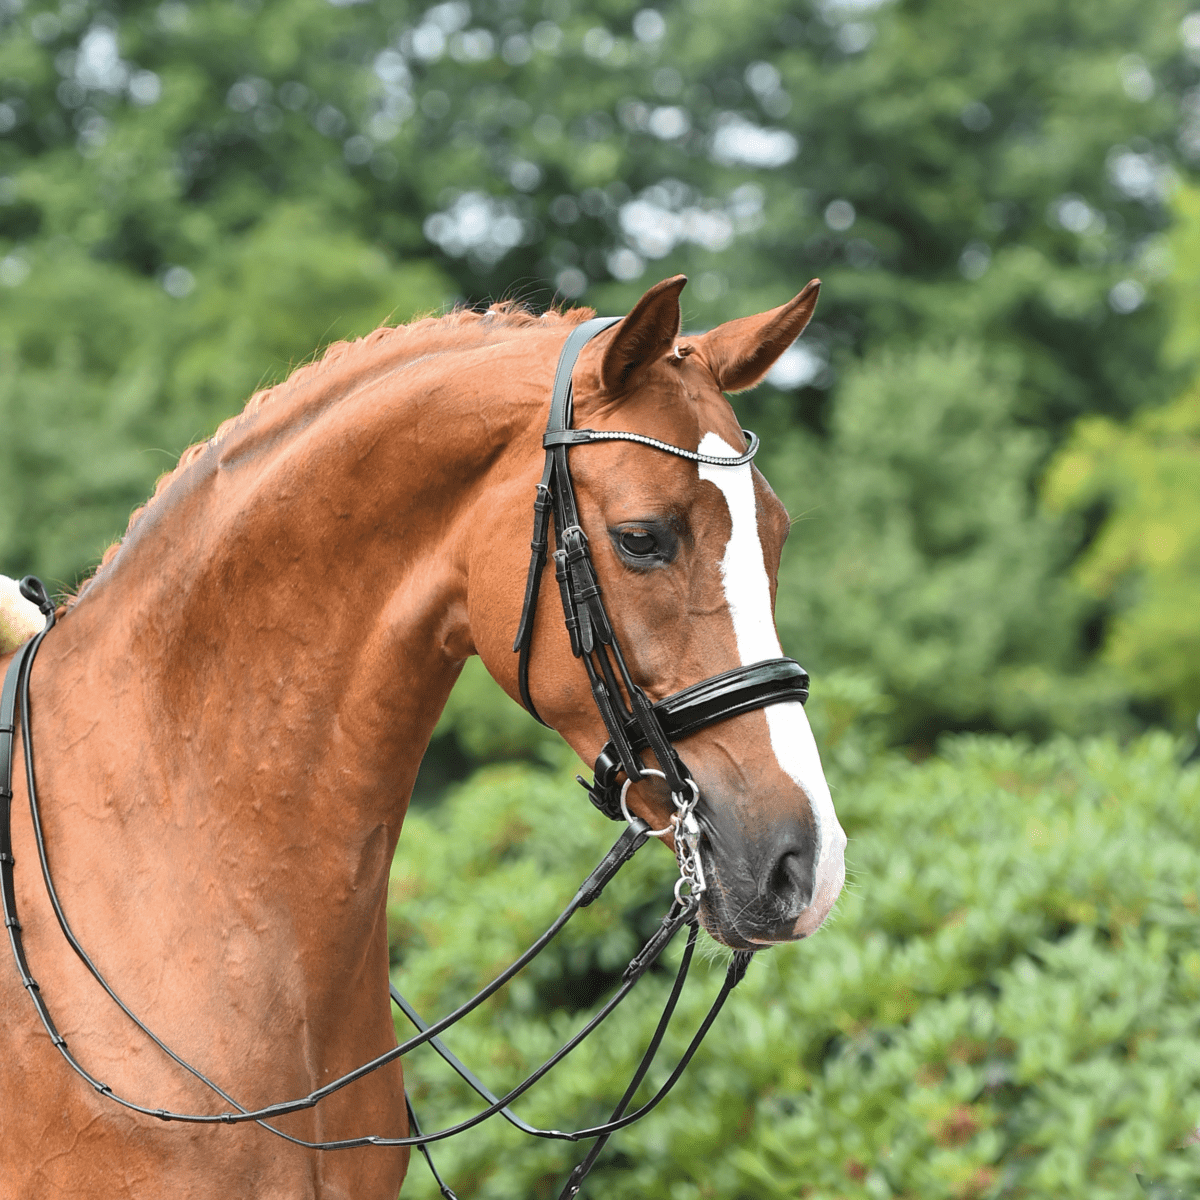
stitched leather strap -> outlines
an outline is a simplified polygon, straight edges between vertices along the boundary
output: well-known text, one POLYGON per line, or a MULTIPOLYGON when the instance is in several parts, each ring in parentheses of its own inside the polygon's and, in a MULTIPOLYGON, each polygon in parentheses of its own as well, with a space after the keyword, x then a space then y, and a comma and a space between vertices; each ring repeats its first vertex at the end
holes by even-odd
MULTIPOLYGON (((531 543, 531 556, 521 617, 513 646, 513 651, 519 654, 518 681, 522 704, 539 723, 546 725, 534 705, 529 688, 529 661, 541 580, 547 557, 550 513, 553 505, 555 475, 559 466, 558 457, 551 449, 547 449, 543 474, 536 491, 534 527, 531 543)), ((591 319, 572 330, 565 343, 556 368, 546 435, 567 430, 571 418, 573 393, 572 382, 573 369, 579 353, 587 342, 623 318, 605 317, 591 319)), ((564 475, 566 470, 565 449, 560 463, 564 475)), ((555 536, 560 538, 563 525, 559 521, 555 536)))
MULTIPOLYGON (((789 658, 777 658, 741 667, 701 681, 655 703, 652 708, 663 731, 672 743, 720 721, 776 703, 795 702, 805 703, 809 693, 809 675, 797 662, 789 658)), ((594 804, 613 819, 620 819, 618 775, 622 769, 621 755, 611 740, 603 748, 595 764, 595 782, 588 790, 594 804)), ((634 752, 647 748, 648 743, 637 721, 627 721, 623 733, 634 752)))
POLYGON ((580 351, 587 342, 622 318, 596 318, 573 329, 565 341, 556 370, 543 446, 547 452, 543 474, 537 488, 530 562, 521 617, 513 648, 519 654, 518 677, 521 700, 529 712, 544 725, 529 692, 529 666, 534 624, 543 571, 549 554, 550 519, 553 514, 556 571, 564 617, 573 655, 582 660, 609 739, 598 758, 593 784, 580 781, 599 810, 614 820, 622 820, 617 779, 622 772, 633 781, 644 777, 640 751, 651 750, 673 792, 683 793, 689 774, 672 743, 709 725, 766 705, 808 699, 808 674, 791 659, 770 660, 713 676, 651 706, 630 676, 607 615, 579 518, 567 454, 573 446, 616 440, 634 442, 696 462, 733 467, 747 464, 759 449, 759 438, 746 430, 748 450, 736 456, 711 456, 627 431, 573 429, 573 370, 580 351))

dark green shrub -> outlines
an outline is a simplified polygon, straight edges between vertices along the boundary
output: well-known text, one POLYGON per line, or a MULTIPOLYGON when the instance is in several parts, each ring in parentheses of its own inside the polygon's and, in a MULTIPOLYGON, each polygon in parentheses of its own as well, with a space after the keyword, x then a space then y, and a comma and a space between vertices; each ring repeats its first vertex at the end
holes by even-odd
MULTIPOLYGON (((850 883, 832 922, 813 941, 760 953, 675 1095, 643 1124, 616 1137, 590 1185, 590 1196, 739 1200, 804 1197, 1134 1197, 1143 1193, 1138 1174, 1162 1196, 1192 1194, 1200 1184, 1200 1155, 1187 1141, 1200 1116, 1200 857, 1196 845, 1200 772, 1176 767, 1177 745, 1156 735, 1124 748, 1111 740, 1030 747, 1017 741, 963 737, 948 741, 941 756, 917 765, 895 756, 875 756, 860 771, 835 770, 835 798, 850 836, 850 883)), ((550 920, 617 830, 590 812, 567 773, 512 766, 482 771, 433 811, 410 816, 393 877, 396 980, 427 1015, 443 1012, 518 952, 550 920)), ((450 1041, 496 1088, 512 1084, 584 1018, 575 1008, 622 966, 664 900, 674 867, 666 854, 651 845, 529 974, 450 1041)), ((666 989, 663 977, 648 979, 605 1033, 579 1051, 519 1108, 528 1120, 569 1128, 601 1118, 624 1085, 666 989)), ((527 1143, 498 1123, 439 1149, 438 1159, 463 1197, 553 1196, 580 1150, 527 1143)), ((417 1058, 409 1069, 415 1104, 428 1129, 466 1114, 472 1107, 438 1062, 417 1058)), ((669 1066, 719 983, 725 953, 710 944, 663 1057, 669 1066)), ((415 1163, 406 1196, 433 1196, 424 1166, 415 1163)), ((845 737, 827 757, 846 760, 845 737)))

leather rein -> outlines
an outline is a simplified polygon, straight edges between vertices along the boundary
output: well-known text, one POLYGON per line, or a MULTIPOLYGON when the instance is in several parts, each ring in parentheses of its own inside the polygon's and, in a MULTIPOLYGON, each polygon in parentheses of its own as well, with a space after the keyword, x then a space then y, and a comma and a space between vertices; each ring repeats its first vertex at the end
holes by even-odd
POLYGON ((672 743, 722 720, 775 703, 808 699, 808 674, 790 658, 771 659, 711 677, 653 704, 633 681, 604 606, 586 535, 581 527, 567 458, 570 447, 600 441, 627 440, 694 461, 734 467, 752 460, 759 440, 748 432, 748 451, 734 458, 704 455, 636 433, 572 428, 572 370, 584 344, 623 318, 597 318, 577 326, 566 339, 557 367, 544 446, 547 460, 535 497, 532 551, 523 609, 513 651, 519 654, 519 688, 526 708, 541 722, 529 692, 529 662, 536 609, 554 518, 555 570, 572 652, 583 661, 609 739, 596 761, 594 782, 583 784, 596 808, 627 827, 555 921, 517 960, 451 1013, 430 1025, 392 985, 390 996, 418 1032, 404 1042, 304 1096, 250 1110, 165 1044, 126 1004, 91 960, 70 925, 52 878, 38 801, 31 729, 30 676, 35 654, 55 623, 55 607, 40 579, 22 579, 21 592, 43 612, 46 627, 15 652, 0 690, 0 901, 17 972, 44 1028, 67 1065, 98 1093, 127 1109, 166 1122, 227 1125, 254 1122, 287 1141, 309 1149, 332 1150, 370 1146, 418 1148, 426 1158, 444 1198, 455 1200, 430 1159, 427 1145, 459 1134, 498 1114, 530 1136, 571 1142, 596 1139, 565 1184, 559 1200, 573 1198, 611 1135, 654 1110, 678 1080, 748 966, 753 951, 734 951, 723 985, 668 1080, 641 1107, 627 1111, 657 1055, 690 969, 697 937, 700 900, 706 888, 702 856, 703 833, 695 812, 701 793, 672 743), (505 985, 552 941, 576 911, 593 903, 613 876, 651 836, 673 834, 680 873, 672 903, 656 931, 628 964, 617 991, 565 1045, 505 1095, 498 1097, 452 1054, 439 1037, 505 985), (27 791, 43 881, 60 928, 74 953, 118 1007, 164 1053, 231 1107, 218 1113, 184 1113, 146 1106, 118 1094, 82 1066, 57 1028, 28 963, 17 912, 11 818, 15 733, 22 734, 27 791), (614 1011, 685 925, 689 931, 680 965, 659 1021, 627 1089, 605 1124, 567 1132, 535 1128, 516 1116, 509 1107, 589 1035, 614 1011), (371 1135, 314 1143, 281 1131, 269 1121, 302 1110, 428 1043, 488 1105, 472 1117, 446 1129, 423 1134, 406 1095, 411 1135, 400 1138, 371 1135), (665 779, 675 810, 668 825, 657 831, 629 812, 624 798, 629 786, 651 774, 665 779), (651 749, 661 769, 646 767, 639 754, 651 749))

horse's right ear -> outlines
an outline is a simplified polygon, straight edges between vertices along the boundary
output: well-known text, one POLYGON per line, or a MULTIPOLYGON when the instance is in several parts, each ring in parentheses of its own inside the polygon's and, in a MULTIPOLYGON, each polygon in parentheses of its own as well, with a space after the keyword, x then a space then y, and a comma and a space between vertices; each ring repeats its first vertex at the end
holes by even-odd
POLYGON ((768 312, 728 322, 695 339, 695 347, 706 360, 721 390, 725 392, 737 392, 756 385, 806 327, 816 306, 820 282, 814 279, 790 302, 768 312))
POLYGON ((628 314, 615 328, 615 335, 606 350, 600 368, 601 382, 605 393, 616 395, 629 389, 639 374, 671 351, 680 332, 681 322, 679 295, 687 280, 687 276, 679 275, 654 285, 642 297, 628 314))

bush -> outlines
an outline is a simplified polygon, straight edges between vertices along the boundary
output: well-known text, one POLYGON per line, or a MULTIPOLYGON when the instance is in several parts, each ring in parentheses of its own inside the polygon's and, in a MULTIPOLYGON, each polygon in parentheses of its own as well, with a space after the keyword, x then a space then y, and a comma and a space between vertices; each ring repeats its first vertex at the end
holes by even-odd
MULTIPOLYGON (((590 1196, 741 1200, 793 1197, 1137 1197, 1184 1195, 1200 1187, 1200 1154, 1188 1141, 1200 1117, 1198 855, 1194 837, 1200 773, 1176 767, 1177 744, 1159 734, 1123 748, 1113 740, 1043 745, 965 736, 946 741, 941 756, 916 765, 896 756, 845 754, 847 733, 831 753, 835 799, 850 837, 848 888, 830 925, 813 941, 760 953, 677 1090, 656 1114, 615 1138, 584 1191, 590 1196)), ((518 953, 549 922, 618 831, 590 811, 567 771, 510 766, 488 768, 451 793, 441 808, 410 815, 394 870, 392 914, 397 983, 429 1019, 447 1010, 518 953)), ((510 1086, 577 1027, 665 908, 674 865, 659 847, 647 846, 595 907, 584 911, 532 970, 448 1039, 494 1089, 510 1086)), ((609 1024, 517 1106, 526 1119, 561 1129, 601 1120, 624 1088, 666 992, 666 975, 645 979, 609 1024)), ((462 1197, 554 1197, 583 1148, 526 1140, 495 1121, 434 1151, 439 1165, 462 1197)), ((408 1065, 414 1104, 427 1129, 440 1127, 476 1108, 441 1064, 421 1050, 408 1065)), ((710 943, 697 965, 652 1085, 661 1082, 719 985, 726 953, 710 943)), ((406 1198, 436 1195, 424 1166, 414 1161, 406 1198)), ((866 690, 847 685, 819 720, 837 732, 837 705, 866 690)))

